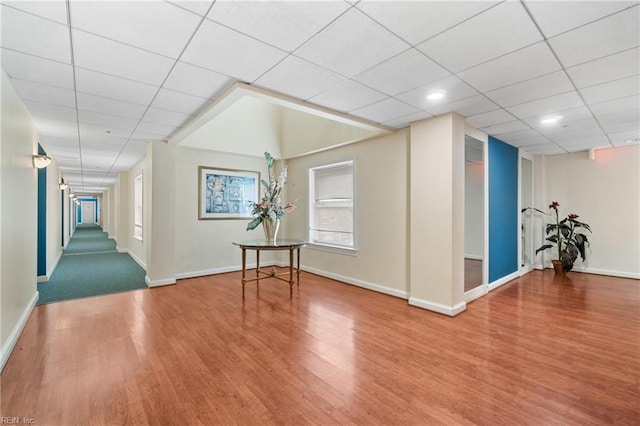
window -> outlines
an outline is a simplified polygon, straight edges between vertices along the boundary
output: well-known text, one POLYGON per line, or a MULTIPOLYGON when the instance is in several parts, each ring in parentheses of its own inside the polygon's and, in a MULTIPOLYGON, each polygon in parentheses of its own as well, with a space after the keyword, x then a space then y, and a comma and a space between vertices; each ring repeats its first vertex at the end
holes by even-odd
POLYGON ((142 172, 135 177, 134 186, 134 238, 142 240, 143 232, 143 197, 142 195, 143 191, 143 187, 142 172))
POLYGON ((353 175, 353 160, 309 169, 309 228, 308 239, 310 243, 351 249, 355 248, 354 239, 353 175))

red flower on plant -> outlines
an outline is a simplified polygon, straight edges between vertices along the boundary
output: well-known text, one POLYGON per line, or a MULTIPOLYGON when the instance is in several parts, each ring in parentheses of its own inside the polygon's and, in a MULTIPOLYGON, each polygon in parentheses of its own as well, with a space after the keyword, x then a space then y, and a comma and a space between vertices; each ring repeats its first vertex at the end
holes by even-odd
POLYGON ((553 202, 549 205, 549 209, 550 208, 557 210, 557 207, 559 207, 559 203, 555 201, 551 201, 553 202))
POLYGON ((574 220, 578 218, 580 216, 576 214, 571 213, 573 214, 569 214, 568 217, 569 220, 574 220))

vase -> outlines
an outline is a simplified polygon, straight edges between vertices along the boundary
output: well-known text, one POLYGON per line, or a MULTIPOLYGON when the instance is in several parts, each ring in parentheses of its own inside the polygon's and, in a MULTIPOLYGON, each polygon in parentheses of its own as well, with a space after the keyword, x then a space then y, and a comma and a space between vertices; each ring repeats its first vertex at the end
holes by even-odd
POLYGON ((262 223, 265 236, 265 239, 270 242, 275 242, 279 228, 280 222, 279 218, 274 221, 268 219, 263 219, 262 223))
POLYGON ((552 260, 552 261, 554 268, 555 274, 559 276, 565 276, 565 273, 562 261, 558 260, 552 260))

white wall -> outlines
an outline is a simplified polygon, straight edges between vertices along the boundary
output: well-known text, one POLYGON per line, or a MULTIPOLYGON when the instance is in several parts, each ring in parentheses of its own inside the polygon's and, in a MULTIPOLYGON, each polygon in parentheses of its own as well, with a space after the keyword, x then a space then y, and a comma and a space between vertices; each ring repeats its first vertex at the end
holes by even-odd
POLYGON ((471 259, 482 259, 484 254, 484 164, 479 162, 474 163, 466 163, 465 168, 465 257, 471 259))
MULTIPOLYGON (((145 224, 143 220, 143 241, 134 238, 134 212, 135 208, 134 199, 134 189, 135 179, 138 174, 143 173, 143 199, 148 192, 149 178, 146 172, 148 157, 145 157, 137 164, 126 173, 121 173, 120 186, 120 212, 122 220, 122 225, 119 230, 118 245, 118 250, 127 252, 144 268, 146 268, 147 257, 145 233, 146 233, 145 224)), ((143 208, 147 207, 148 198, 143 208)), ((143 218, 145 214, 143 210, 143 218)))
POLYGON ((587 253, 587 262, 583 265, 577 260, 575 270, 612 275, 640 278, 640 146, 625 147, 597 150, 595 160, 590 160, 587 152, 543 157, 542 163, 546 179, 544 199, 538 199, 537 207, 546 212, 551 201, 557 201, 560 205, 559 211, 563 215, 574 213, 580 215, 579 220, 589 224, 593 232, 590 238, 591 246, 587 253))
POLYGON ((408 193, 407 182, 408 131, 406 129, 391 135, 345 146, 288 161, 288 180, 284 201, 295 201, 297 209, 285 218, 283 224, 285 233, 288 237, 306 239, 308 206, 307 193, 308 169, 315 166, 353 159, 355 170, 356 245, 358 250, 356 256, 326 251, 310 247, 302 249, 302 264, 307 270, 357 285, 405 298, 408 294, 407 259, 408 255, 407 234, 408 213, 407 208, 408 193))
MULTIPOLYGON (((262 228, 257 228, 252 231, 246 231, 247 220, 198 220, 198 166, 243 170, 259 171, 262 177, 268 176, 264 157, 251 157, 210 151, 193 148, 178 146, 175 153, 176 160, 175 171, 175 263, 176 277, 181 278, 237 270, 241 268, 241 250, 231 243, 236 241, 263 237, 262 228)), ((273 253, 263 252, 261 256, 261 265, 274 260, 273 253)), ((255 256, 253 252, 248 252, 248 264, 255 264, 255 256)))
POLYGON ((38 134, 25 106, 15 93, 4 71, 0 74, 2 82, 1 91, 0 185, 0 369, 3 368, 37 300, 36 274, 37 226, 37 173, 32 164, 32 155, 37 153, 38 134))
MULTIPOLYGON (((60 171, 55 160, 46 168, 47 174, 47 196, 46 231, 46 281, 50 278, 62 254, 62 231, 61 227, 62 215, 61 192, 58 186, 60 179, 60 171)), ((43 144, 43 149, 47 150, 47 146, 43 144)))

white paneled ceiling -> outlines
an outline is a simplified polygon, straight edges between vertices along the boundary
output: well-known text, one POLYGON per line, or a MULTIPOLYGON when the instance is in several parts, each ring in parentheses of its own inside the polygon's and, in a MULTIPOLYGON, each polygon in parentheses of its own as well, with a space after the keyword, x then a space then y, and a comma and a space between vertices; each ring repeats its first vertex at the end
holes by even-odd
POLYGON ((640 6, 637 1, 368 1, 279 1, 257 2, 227 1, 135 1, 101 2, 52 0, 48 1, 3 1, 0 7, 2 67, 36 123, 44 149, 58 161, 65 179, 78 192, 99 193, 114 182, 118 172, 128 170, 145 156, 147 141, 170 138, 238 81, 399 129, 414 121, 453 110, 466 117, 469 124, 531 153, 549 155, 603 147, 622 146, 640 141, 640 6), (427 94, 442 92, 443 98, 429 101, 427 94), (555 124, 540 122, 550 116, 561 117, 555 124))

